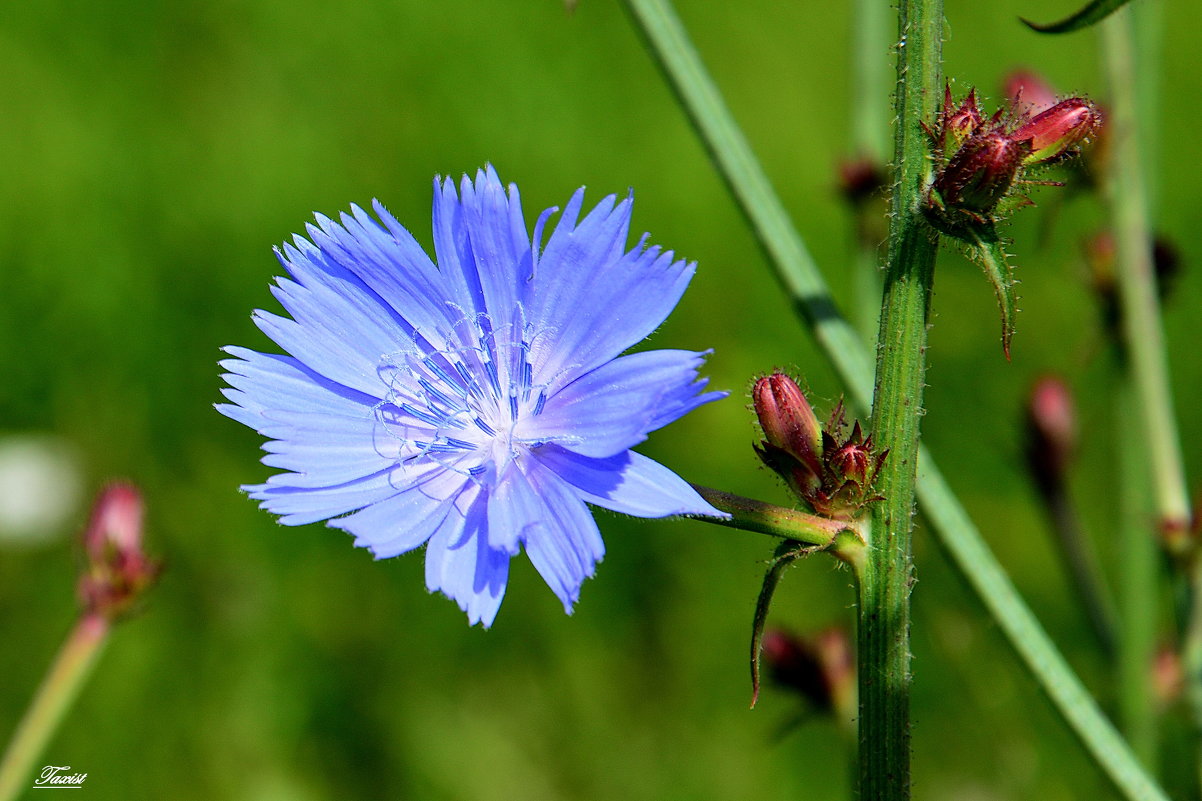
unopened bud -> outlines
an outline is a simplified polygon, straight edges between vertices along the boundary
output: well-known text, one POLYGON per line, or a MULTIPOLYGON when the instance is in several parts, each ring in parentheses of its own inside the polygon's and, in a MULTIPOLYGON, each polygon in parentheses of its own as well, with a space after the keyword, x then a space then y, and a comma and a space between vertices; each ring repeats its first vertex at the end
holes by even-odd
POLYGON ((104 561, 112 551, 127 552, 139 550, 141 545, 143 509, 140 493, 131 484, 113 483, 103 490, 95 502, 89 524, 84 535, 84 543, 89 559, 93 561, 104 561))
POLYGON ((887 176, 883 167, 873 159, 866 156, 842 161, 838 165, 838 185, 840 193, 852 206, 859 206, 882 192, 886 186, 887 176))
POLYGON ((1028 462, 1033 478, 1042 491, 1050 492, 1062 485, 1065 471, 1075 451, 1077 442, 1076 417, 1071 391, 1061 379, 1049 376, 1039 380, 1032 390, 1027 409, 1028 444, 1027 448, 1028 462))
POLYGON ((936 135, 936 144, 945 155, 949 156, 960 148, 984 123, 973 88, 958 107, 953 106, 950 86, 945 86, 945 94, 943 107, 939 121, 939 129, 936 135))
POLYGON ((1040 113, 1018 128, 1011 136, 1017 142, 1029 142, 1030 152, 1024 157, 1024 164, 1030 165, 1051 163, 1071 155, 1075 147, 1086 139, 1100 127, 1102 120, 1101 114, 1091 102, 1083 98, 1074 97, 1060 102, 1040 113))
POLYGON ((832 452, 829 463, 832 471, 844 481, 852 481, 862 488, 870 481, 872 476, 870 471, 874 469, 876 458, 872 452, 870 443, 866 444, 850 442, 832 452))
POLYGON ((811 637, 801 637, 778 630, 769 631, 763 639, 762 656, 773 682, 781 687, 795 691, 821 713, 837 713, 840 717, 854 715, 855 701, 855 661, 847 631, 834 626, 811 637))
POLYGON ((788 376, 778 372, 757 380, 753 389, 753 399, 754 407, 768 444, 782 451, 802 463, 815 473, 819 473, 822 442, 821 428, 811 407, 797 384, 788 376))
POLYGON ((998 130, 991 130, 971 138, 957 151, 948 164, 936 177, 934 188, 946 206, 986 216, 1003 199, 1013 183, 1019 170, 1030 151, 1030 141, 1017 140, 998 130))
POLYGON ((83 537, 87 565, 79 584, 79 592, 86 610, 113 619, 125 612, 158 575, 159 563, 147 557, 142 548, 142 529, 143 507, 141 495, 131 484, 115 483, 103 490, 95 501, 89 523, 83 537))
POLYGON ((1166 645, 1161 647, 1155 655, 1151 671, 1152 694, 1163 710, 1181 699, 1185 684, 1185 674, 1181 656, 1176 649, 1166 645))

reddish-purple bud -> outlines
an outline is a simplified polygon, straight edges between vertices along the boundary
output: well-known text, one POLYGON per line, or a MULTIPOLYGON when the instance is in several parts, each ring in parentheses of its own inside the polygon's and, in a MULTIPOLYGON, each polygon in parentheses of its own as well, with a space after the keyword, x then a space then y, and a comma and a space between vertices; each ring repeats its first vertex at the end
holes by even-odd
POLYGON ((864 487, 872 480, 875 467, 876 457, 872 452, 870 443, 866 444, 850 442, 838 448, 831 455, 829 461, 831 470, 842 480, 855 482, 860 488, 864 487))
POLYGON ((1074 148, 1085 140, 1099 128, 1102 122, 1102 114, 1091 102, 1083 98, 1075 97, 1060 102, 1038 114, 1020 127, 1010 136, 1017 142, 1029 142, 1030 152, 1023 158, 1026 165, 1050 163, 1071 155, 1074 148))
POLYGON ((986 216, 1005 197, 1030 150, 1029 141, 1014 139, 1000 130, 989 130, 972 137, 958 150, 944 169, 939 172, 934 183, 934 189, 945 206, 986 216))
POLYGON ((1172 647, 1166 645, 1160 647, 1154 657, 1151 669, 1151 681, 1152 695, 1163 710, 1181 699, 1185 686, 1185 672, 1180 653, 1172 647))
POLYGON ((1022 117, 1026 117, 1038 114, 1056 105, 1056 94, 1048 83, 1037 73, 1027 70, 1018 70, 1008 75, 1004 83, 1004 94, 1009 97, 1015 114, 1022 117))
POLYGON ((770 676, 777 685, 794 691, 805 698, 819 711, 825 713, 837 713, 840 717, 854 714, 855 681, 855 660, 847 632, 837 627, 822 631, 811 637, 801 637, 778 630, 769 631, 763 638, 762 655, 770 676))
POLYGON ((944 128, 945 135, 944 142, 945 152, 949 153, 954 152, 965 142, 974 135, 983 124, 983 118, 980 112, 974 88, 957 109, 945 119, 944 128))
POLYGON ((1065 471, 1076 449, 1077 443, 1076 415, 1071 391, 1065 382, 1056 377, 1048 376, 1037 381, 1031 392, 1027 410, 1028 444, 1027 448, 1028 462, 1034 479, 1042 491, 1049 492, 1056 490, 1063 481, 1065 471))
POLYGON ((821 429, 815 414, 798 385, 788 376, 778 372, 757 380, 753 389, 753 404, 767 443, 784 452, 817 473, 820 468, 822 442, 821 429))
POLYGON ((160 564, 146 556, 142 548, 143 503, 140 492, 131 484, 115 483, 104 489, 95 501, 89 523, 82 538, 88 564, 79 584, 79 593, 87 612, 113 619, 125 612, 157 576, 160 564))
POLYGON ((882 193, 887 184, 887 176, 883 167, 875 160, 866 156, 842 161, 838 165, 838 185, 840 193, 852 206, 858 206, 882 193))

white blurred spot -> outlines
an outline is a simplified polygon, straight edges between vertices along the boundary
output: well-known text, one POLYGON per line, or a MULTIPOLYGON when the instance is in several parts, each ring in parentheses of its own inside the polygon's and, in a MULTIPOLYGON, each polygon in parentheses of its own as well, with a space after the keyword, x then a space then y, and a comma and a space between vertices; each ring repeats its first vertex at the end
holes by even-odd
POLYGON ((64 440, 46 435, 16 435, 0 437, 0 545, 42 543, 68 535, 66 528, 76 513, 82 495, 82 481, 78 458, 73 448, 64 440))

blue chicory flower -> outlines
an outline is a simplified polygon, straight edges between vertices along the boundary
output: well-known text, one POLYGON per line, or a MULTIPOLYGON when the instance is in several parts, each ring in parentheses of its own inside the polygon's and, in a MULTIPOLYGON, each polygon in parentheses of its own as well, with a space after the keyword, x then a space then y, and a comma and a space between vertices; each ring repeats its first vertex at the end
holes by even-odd
POLYGON ((321 215, 277 255, 289 275, 271 290, 292 319, 257 310, 253 319, 290 357, 229 346, 221 412, 266 436, 264 464, 287 470, 245 490, 289 526, 323 520, 350 533, 380 559, 426 546, 426 584, 457 601, 472 623, 492 624, 505 591, 510 558, 522 548, 569 613, 605 547, 585 502, 640 518, 692 514, 723 516, 671 470, 630 450, 654 430, 727 393, 706 391, 697 373, 705 353, 666 349, 620 355, 652 332, 676 306, 696 267, 642 241, 625 251, 632 201, 607 197, 582 220, 583 188, 573 195, 541 252, 542 231, 554 209, 543 211, 529 237, 515 186, 504 187, 490 166, 471 179, 434 181, 433 226, 437 268, 411 235, 376 201, 373 206, 382 226, 356 206, 337 223, 321 215))

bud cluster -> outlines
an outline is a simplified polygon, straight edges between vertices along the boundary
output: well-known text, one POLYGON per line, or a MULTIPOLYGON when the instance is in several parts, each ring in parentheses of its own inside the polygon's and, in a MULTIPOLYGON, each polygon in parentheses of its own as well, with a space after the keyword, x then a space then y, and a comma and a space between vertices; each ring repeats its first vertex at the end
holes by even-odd
POLYGON ((937 166, 924 209, 930 222, 943 232, 960 237, 969 229, 985 227, 1014 209, 1031 201, 1011 195, 1013 187, 1019 183, 1031 183, 1023 178, 1026 170, 1066 161, 1101 126, 1101 113, 1090 100, 1074 96, 1037 111, 1038 105, 1017 102, 987 118, 982 114, 974 88, 957 107, 947 86, 943 106, 933 127, 924 126, 931 141, 937 166))
POLYGON ((800 388, 792 379, 780 372, 758 379, 753 390, 753 403, 765 438, 755 450, 765 464, 784 479, 792 491, 818 514, 832 519, 853 520, 860 516, 865 505, 880 498, 872 493, 874 480, 888 452, 876 453, 870 435, 865 437, 857 421, 845 437, 846 425, 842 403, 838 404, 826 426, 822 427, 800 388))

